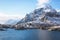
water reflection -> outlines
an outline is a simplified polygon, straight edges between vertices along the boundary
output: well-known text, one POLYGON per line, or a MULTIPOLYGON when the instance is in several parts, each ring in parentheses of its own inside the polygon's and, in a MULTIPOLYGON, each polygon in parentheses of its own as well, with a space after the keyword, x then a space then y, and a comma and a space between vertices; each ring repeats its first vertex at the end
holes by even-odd
POLYGON ((58 31, 53 31, 48 33, 50 33, 50 38, 53 40, 60 40, 60 32, 58 31))
POLYGON ((0 40, 39 40, 38 36, 37 32, 38 34, 38 30, 18 30, 8 29, 8 31, 0 31, 0 40))
POLYGON ((49 31, 37 29, 25 30, 19 30, 9 29, 6 31, 0 31, 0 40, 60 40, 60 32, 52 31, 51 32, 49 31))
POLYGON ((52 31, 40 30, 39 34, 40 38, 40 40, 60 40, 60 32, 58 31, 52 31))
POLYGON ((50 33, 45 30, 40 30, 39 34, 40 40, 51 40, 51 39, 49 34, 50 33))

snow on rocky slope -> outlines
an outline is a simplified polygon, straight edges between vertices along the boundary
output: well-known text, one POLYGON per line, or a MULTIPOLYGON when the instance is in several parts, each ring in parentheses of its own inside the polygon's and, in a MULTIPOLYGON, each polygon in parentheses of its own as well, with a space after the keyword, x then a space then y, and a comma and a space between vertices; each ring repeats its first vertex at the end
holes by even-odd
POLYGON ((57 23, 60 22, 60 13, 59 13, 49 5, 45 5, 45 7, 36 9, 34 11, 29 14, 28 14, 20 22, 17 23, 18 25, 19 23, 30 22, 30 21, 36 21, 36 20, 39 20, 42 21, 43 20, 44 23, 44 18, 46 22, 46 20, 51 21, 53 23, 56 22, 57 23), (46 18, 46 19, 45 18, 46 18), (53 21, 53 22, 52 21, 53 21))
POLYGON ((49 5, 45 5, 45 6, 34 10, 34 11, 29 14, 28 14, 22 19, 17 23, 17 25, 23 23, 23 24, 25 23, 28 24, 26 23, 30 24, 29 23, 37 25, 34 23, 37 23, 42 26, 45 25, 49 25, 56 26, 60 25, 60 12, 58 12, 53 8, 49 5), (44 25, 41 25, 42 24, 44 25))

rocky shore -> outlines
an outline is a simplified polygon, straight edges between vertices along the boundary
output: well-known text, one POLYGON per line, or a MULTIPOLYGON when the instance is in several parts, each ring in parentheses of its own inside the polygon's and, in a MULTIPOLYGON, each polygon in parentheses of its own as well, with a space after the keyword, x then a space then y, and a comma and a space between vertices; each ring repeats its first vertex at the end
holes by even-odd
POLYGON ((5 31, 10 28, 11 29, 19 30, 23 30, 26 29, 24 30, 29 29, 38 29, 51 31, 60 31, 60 26, 55 25, 57 26, 54 25, 53 27, 53 24, 49 24, 45 23, 46 24, 42 23, 21 23, 23 24, 13 25, 4 25, 0 24, 0 31, 5 31))

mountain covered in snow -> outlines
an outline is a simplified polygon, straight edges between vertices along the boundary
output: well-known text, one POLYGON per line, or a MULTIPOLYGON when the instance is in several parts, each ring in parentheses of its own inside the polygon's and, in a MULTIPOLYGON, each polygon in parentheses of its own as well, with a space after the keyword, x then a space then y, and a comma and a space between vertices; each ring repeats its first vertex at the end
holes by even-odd
POLYGON ((35 22, 42 22, 52 24, 56 25, 60 25, 60 12, 58 12, 53 8, 49 5, 45 5, 45 6, 34 10, 34 11, 28 14, 26 14, 26 16, 20 20, 17 24, 30 22, 34 21, 35 22))
POLYGON ((10 19, 8 20, 3 24, 14 25, 20 20, 18 19, 10 19))
POLYGON ((20 20, 18 19, 19 20, 13 19, 11 19, 5 22, 5 26, 4 24, 2 25, 0 24, 1 27, 4 28, 9 28, 22 29, 37 29, 35 28, 39 29, 50 30, 55 30, 53 29, 60 30, 60 10, 59 12, 50 6, 50 5, 47 4, 42 7, 36 9, 32 12, 28 14, 26 14, 26 16, 20 20), (7 24, 9 25, 6 25, 7 24))

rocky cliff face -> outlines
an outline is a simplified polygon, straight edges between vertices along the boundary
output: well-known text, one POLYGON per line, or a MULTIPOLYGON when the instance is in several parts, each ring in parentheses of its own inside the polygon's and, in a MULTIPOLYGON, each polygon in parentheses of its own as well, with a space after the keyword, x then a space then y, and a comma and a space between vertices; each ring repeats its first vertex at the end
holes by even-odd
POLYGON ((23 23, 30 22, 34 21, 36 24, 36 20, 38 22, 51 23, 56 25, 60 24, 60 13, 58 12, 49 5, 45 5, 45 6, 34 10, 34 11, 29 14, 27 14, 24 18, 20 20, 17 24, 23 23))
POLYGON ((23 29, 28 28, 26 29, 32 28, 45 29, 50 30, 56 28, 54 29, 59 28, 60 28, 60 12, 58 12, 53 8, 49 5, 45 5, 45 6, 34 10, 34 11, 29 14, 28 14, 15 25, 15 28, 18 29, 23 29))
MULTIPOLYGON (((4 30, 1 28, 9 28, 22 29, 39 29, 52 30, 57 30, 55 29, 60 30, 60 12, 58 12, 49 5, 45 5, 45 6, 34 10, 34 11, 29 14, 28 14, 23 18, 15 25, 16 24, 12 25, 14 23, 13 21, 11 22, 11 20, 7 22, 10 23, 8 22, 13 23, 10 25, 8 25, 0 24, 0 30, 4 30)), ((16 21, 15 20, 15 22, 16 22, 16 21)))

